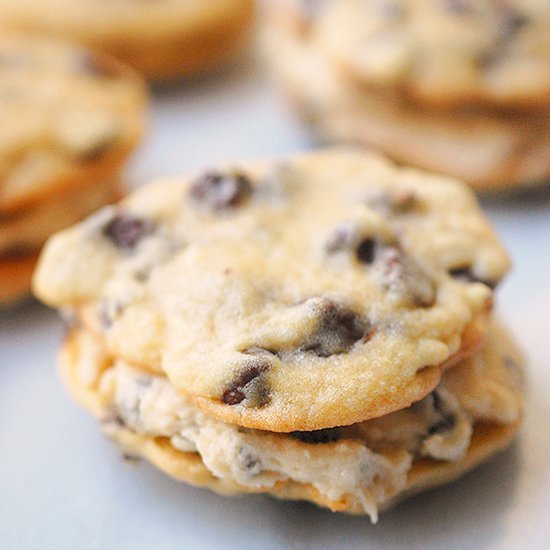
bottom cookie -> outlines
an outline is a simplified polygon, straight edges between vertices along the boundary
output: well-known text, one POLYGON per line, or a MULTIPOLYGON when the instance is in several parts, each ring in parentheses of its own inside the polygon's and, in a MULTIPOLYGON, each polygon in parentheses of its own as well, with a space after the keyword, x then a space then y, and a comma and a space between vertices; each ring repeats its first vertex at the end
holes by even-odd
POLYGON ((128 453, 143 457, 171 476, 194 485, 207 487, 222 494, 266 493, 281 499, 306 500, 335 511, 369 515, 376 522, 379 511, 414 493, 455 479, 507 445, 514 437, 520 422, 522 402, 518 353, 500 328, 494 327, 488 344, 482 351, 449 370, 436 390, 420 401, 401 411, 354 425, 314 431, 284 434, 248 429, 222 422, 199 410, 190 399, 178 393, 166 377, 148 373, 120 360, 108 357, 97 337, 82 329, 72 329, 62 350, 61 365, 64 378, 75 398, 101 420, 103 430, 128 453))

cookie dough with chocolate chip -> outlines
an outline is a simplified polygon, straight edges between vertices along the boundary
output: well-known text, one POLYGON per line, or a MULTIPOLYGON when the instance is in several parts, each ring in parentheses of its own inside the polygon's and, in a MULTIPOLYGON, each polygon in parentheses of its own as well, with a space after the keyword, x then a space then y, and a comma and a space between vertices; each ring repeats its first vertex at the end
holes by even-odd
POLYGON ((44 3, 33 0, 0 0, 0 27, 8 29, 68 39, 109 53, 153 80, 162 80, 180 77, 186 77, 214 69, 234 58, 248 42, 254 15, 254 0, 101 0, 50 0, 44 3))
POLYGON ((474 350, 484 339, 493 290, 509 268, 507 255, 482 214, 471 191, 459 182, 396 166, 378 155, 356 151, 328 150, 252 166, 231 166, 177 181, 160 181, 140 190, 116 206, 106 208, 79 225, 56 236, 48 243, 35 279, 35 293, 49 305, 72 309, 85 328, 99 335, 112 355, 165 375, 178 390, 194 398, 197 406, 220 420, 251 428, 282 432, 313 430, 358 422, 394 412, 424 397, 438 385, 443 371, 474 350), (457 270, 468 270, 472 277, 456 276, 457 270))
POLYGON ((142 80, 129 69, 108 57, 74 45, 0 31, 0 169, 0 303, 10 303, 28 293, 32 271, 40 248, 51 234, 77 222, 102 206, 121 197, 120 170, 143 134, 146 93, 142 80))
POLYGON ((266 493, 281 499, 308 500, 335 511, 369 515, 375 523, 380 511, 421 490, 448 482, 469 470, 508 444, 516 434, 522 415, 521 359, 505 331, 493 324, 487 343, 482 350, 446 372, 437 388, 424 398, 401 410, 379 418, 337 428, 284 434, 243 428, 220 420, 202 411, 191 398, 177 390, 165 375, 153 373, 127 361, 109 356, 98 337, 86 330, 73 328, 63 347, 61 361, 63 378, 74 398, 97 417, 104 432, 132 456, 145 458, 173 477, 191 484, 209 488, 222 494, 266 493))

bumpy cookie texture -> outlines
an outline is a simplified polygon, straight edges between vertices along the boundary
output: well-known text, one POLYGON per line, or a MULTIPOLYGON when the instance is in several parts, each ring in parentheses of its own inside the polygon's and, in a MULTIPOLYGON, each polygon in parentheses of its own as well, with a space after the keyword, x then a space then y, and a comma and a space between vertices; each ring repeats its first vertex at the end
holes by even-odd
POLYGON ((492 293, 490 286, 496 285, 508 268, 508 258, 481 213, 470 190, 454 181, 398 167, 376 155, 350 151, 328 150, 253 167, 228 168, 226 177, 248 182, 230 188, 247 190, 236 203, 215 209, 209 192, 197 196, 197 186, 204 186, 204 175, 189 181, 159 182, 141 190, 117 206, 103 210, 82 224, 55 237, 48 243, 35 279, 36 295, 53 306, 73 308, 86 325, 103 336, 111 353, 155 372, 164 372, 178 389, 194 397, 199 406, 220 418, 243 426, 280 431, 310 430, 351 423, 386 414, 422 398, 438 384, 442 369, 480 340, 492 293), (142 220, 120 241, 108 231, 119 219, 142 220), (390 205, 396 196, 412 195, 388 214, 380 205, 383 195, 390 205), (469 269, 475 277, 469 281, 452 275, 454 269, 469 269))
MULTIPOLYGON (((295 9, 289 9, 288 5, 272 2, 264 33, 265 51, 282 87, 298 111, 324 140, 357 143, 381 150, 400 162, 460 178, 480 191, 499 189, 543 181, 550 173, 550 165, 547 152, 550 146, 550 108, 542 104, 529 109, 503 108, 496 109, 479 103, 473 106, 460 102, 436 110, 430 105, 413 102, 402 86, 397 84, 385 87, 367 86, 345 75, 314 31, 305 31, 295 2, 289 2, 295 9)), ((449 96, 443 93, 439 99, 443 101, 449 96)))
POLYGON ((64 38, 107 52, 136 69, 148 77, 158 80, 192 75, 210 70, 233 58, 245 45, 249 37, 254 11, 253 0, 124 0, 113 2, 99 2, 92 0, 53 0, 47 3, 30 0, 0 0, 0 27, 21 31, 64 38))
POLYGON ((548 35, 550 24, 550 4, 544 0, 353 0, 344 0, 337 2, 325 2, 318 11, 314 23, 310 23, 310 32, 317 33, 319 41, 341 66, 345 67, 350 75, 371 86, 398 86, 415 100, 430 104, 452 104, 470 102, 482 102, 502 106, 521 106, 529 108, 538 103, 548 105, 550 98, 550 39, 548 35))
POLYGON ((62 373, 73 395, 100 419, 103 430, 129 452, 149 459, 162 469, 185 481, 226 493, 265 492, 281 498, 307 499, 335 510, 367 514, 376 522, 378 511, 406 494, 427 486, 444 483, 464 472, 509 442, 519 424, 522 408, 520 357, 502 329, 493 326, 488 343, 482 351, 448 371, 435 391, 409 407, 384 417, 341 428, 284 434, 247 429, 222 422, 203 412, 188 398, 178 392, 166 377, 152 374, 122 360, 109 357, 98 338, 85 330, 73 329, 65 343, 62 355, 62 373))

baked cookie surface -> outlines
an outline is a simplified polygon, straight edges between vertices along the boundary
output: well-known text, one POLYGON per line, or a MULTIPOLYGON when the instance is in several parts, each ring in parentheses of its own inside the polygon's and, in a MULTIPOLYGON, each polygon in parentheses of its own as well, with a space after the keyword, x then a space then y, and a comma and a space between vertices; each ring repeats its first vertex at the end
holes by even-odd
POLYGON ((451 481, 509 443, 517 431, 522 412, 521 357, 503 329, 493 325, 487 342, 482 351, 447 371, 435 391, 410 407, 380 418, 341 428, 285 434, 246 429, 222 422, 201 411, 189 398, 177 392, 167 379, 108 356, 99 339, 89 332, 78 328, 72 329, 60 355, 63 378, 74 397, 100 419, 103 430, 128 452, 145 458, 172 476, 195 485, 208 487, 223 494, 268 493, 278 498, 308 500, 333 510, 369 515, 376 522, 378 511, 419 490, 451 481))
POLYGON ((550 100, 550 4, 544 0, 504 0, 344 0, 336 2, 321 2, 314 19, 309 11, 311 33, 317 33, 319 42, 350 75, 371 86, 397 86, 416 101, 436 105, 464 104, 470 102, 491 104, 497 106, 522 106, 528 109, 537 104, 548 105, 550 100))
POLYGON ((424 397, 438 384, 443 369, 474 349, 482 341, 492 290, 508 269, 508 258, 480 211, 471 192, 459 182, 397 167, 376 154, 330 150, 258 165, 212 171, 190 180, 161 182, 142 189, 116 207, 108 207, 80 225, 53 238, 47 246, 35 278, 36 295, 53 306, 72 308, 81 322, 104 339, 110 354, 157 373, 164 373, 178 390, 193 397, 200 408, 227 422, 274 431, 311 430, 352 423, 387 414, 424 397))
POLYGON ((0 0, 0 27, 28 32, 44 34, 68 39, 109 53, 153 79, 165 79, 180 76, 187 76, 214 68, 234 56, 243 46, 249 37, 254 11, 254 2, 250 0, 118 0, 114 2, 83 0, 56 0, 46 3, 33 0, 0 0))

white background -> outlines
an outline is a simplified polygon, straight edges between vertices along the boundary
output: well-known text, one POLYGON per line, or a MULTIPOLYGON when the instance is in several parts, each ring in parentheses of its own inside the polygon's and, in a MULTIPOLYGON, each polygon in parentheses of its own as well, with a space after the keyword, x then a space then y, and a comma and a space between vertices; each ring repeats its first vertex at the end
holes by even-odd
MULTIPOLYGON (((55 372, 55 355, 63 330, 56 314, 33 302, 0 314, 0 549, 200 549, 343 548, 550 549, 550 348, 550 186, 483 200, 484 206, 514 258, 515 270, 499 289, 497 308, 520 342, 528 358, 529 391, 525 426, 517 444, 457 483, 420 496, 381 516, 379 524, 373 527, 367 519, 334 514, 303 503, 279 502, 263 496, 225 498, 172 481, 143 462, 136 464, 125 462, 116 448, 101 435, 95 421, 68 398, 55 372)), ((155 90, 151 134, 130 168, 131 181, 140 184, 160 175, 177 175, 225 160, 248 159, 291 152, 313 146, 306 133, 284 107, 257 63, 249 62, 202 82, 155 90)))

